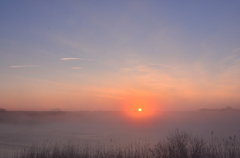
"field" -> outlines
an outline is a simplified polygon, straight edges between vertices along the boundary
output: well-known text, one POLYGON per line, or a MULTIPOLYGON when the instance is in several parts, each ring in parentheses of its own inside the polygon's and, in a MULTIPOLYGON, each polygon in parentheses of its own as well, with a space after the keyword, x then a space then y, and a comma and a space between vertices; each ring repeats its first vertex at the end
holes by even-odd
MULTIPOLYGON (((48 153, 62 154, 62 156, 67 153, 72 154, 76 157, 84 153, 86 157, 153 157, 154 154, 158 158, 160 153, 167 153, 177 140, 183 141, 183 150, 188 151, 188 156, 196 145, 200 149, 205 151, 200 153, 208 153, 221 154, 226 152, 239 154, 240 118, 239 111, 205 111, 183 112, 168 112, 160 113, 150 118, 131 118, 127 116, 122 112, 105 112, 103 111, 89 112, 80 111, 82 112, 4 112, 0 113, 0 149, 1 157, 20 157, 20 155, 27 158, 27 154, 32 153, 48 153)), ((165 155, 163 155, 162 157, 169 158, 165 155)))

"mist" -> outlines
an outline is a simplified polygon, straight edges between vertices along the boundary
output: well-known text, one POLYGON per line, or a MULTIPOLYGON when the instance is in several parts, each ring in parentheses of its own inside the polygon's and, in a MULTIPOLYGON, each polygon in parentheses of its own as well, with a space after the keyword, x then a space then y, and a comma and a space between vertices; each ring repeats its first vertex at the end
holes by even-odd
POLYGON ((62 111, 36 112, 0 112, 0 152, 2 157, 14 155, 16 153, 34 144, 42 144, 47 142, 56 143, 71 143, 76 144, 84 142, 94 144, 114 142, 118 144, 127 144, 139 141, 147 142, 153 144, 165 139, 171 131, 178 129, 178 130, 188 132, 197 137, 201 137, 209 141, 212 137, 216 137, 220 139, 235 135, 235 136, 239 137, 240 131, 240 111, 235 109, 229 109, 216 110, 211 110, 205 109, 197 111, 179 112, 156 112, 154 116, 142 117, 131 117, 123 111, 89 111, 67 112, 62 111))

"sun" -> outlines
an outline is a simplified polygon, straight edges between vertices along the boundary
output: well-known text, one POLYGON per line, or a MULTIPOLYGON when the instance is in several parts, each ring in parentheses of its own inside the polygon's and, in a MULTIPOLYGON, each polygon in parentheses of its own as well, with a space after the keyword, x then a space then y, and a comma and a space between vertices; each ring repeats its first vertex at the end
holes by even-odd
POLYGON ((140 108, 138 108, 138 111, 141 112, 143 110, 140 108))

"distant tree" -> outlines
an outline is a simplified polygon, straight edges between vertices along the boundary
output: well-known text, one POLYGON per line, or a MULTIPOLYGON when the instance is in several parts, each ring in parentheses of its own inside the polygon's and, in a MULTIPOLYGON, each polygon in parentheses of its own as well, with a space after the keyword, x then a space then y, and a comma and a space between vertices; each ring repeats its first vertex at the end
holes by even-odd
POLYGON ((230 106, 228 106, 224 108, 226 109, 224 110, 233 110, 235 109, 230 106))
POLYGON ((58 112, 62 111, 58 108, 55 109, 51 109, 51 111, 58 112))
POLYGON ((0 108, 0 112, 5 112, 6 110, 2 108, 0 108))

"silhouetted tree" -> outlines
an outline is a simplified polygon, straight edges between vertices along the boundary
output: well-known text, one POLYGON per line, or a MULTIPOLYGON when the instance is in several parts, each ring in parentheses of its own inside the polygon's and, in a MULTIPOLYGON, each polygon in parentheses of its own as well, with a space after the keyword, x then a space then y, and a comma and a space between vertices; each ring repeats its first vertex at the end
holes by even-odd
POLYGON ((2 108, 0 108, 0 112, 5 112, 6 110, 2 108))

